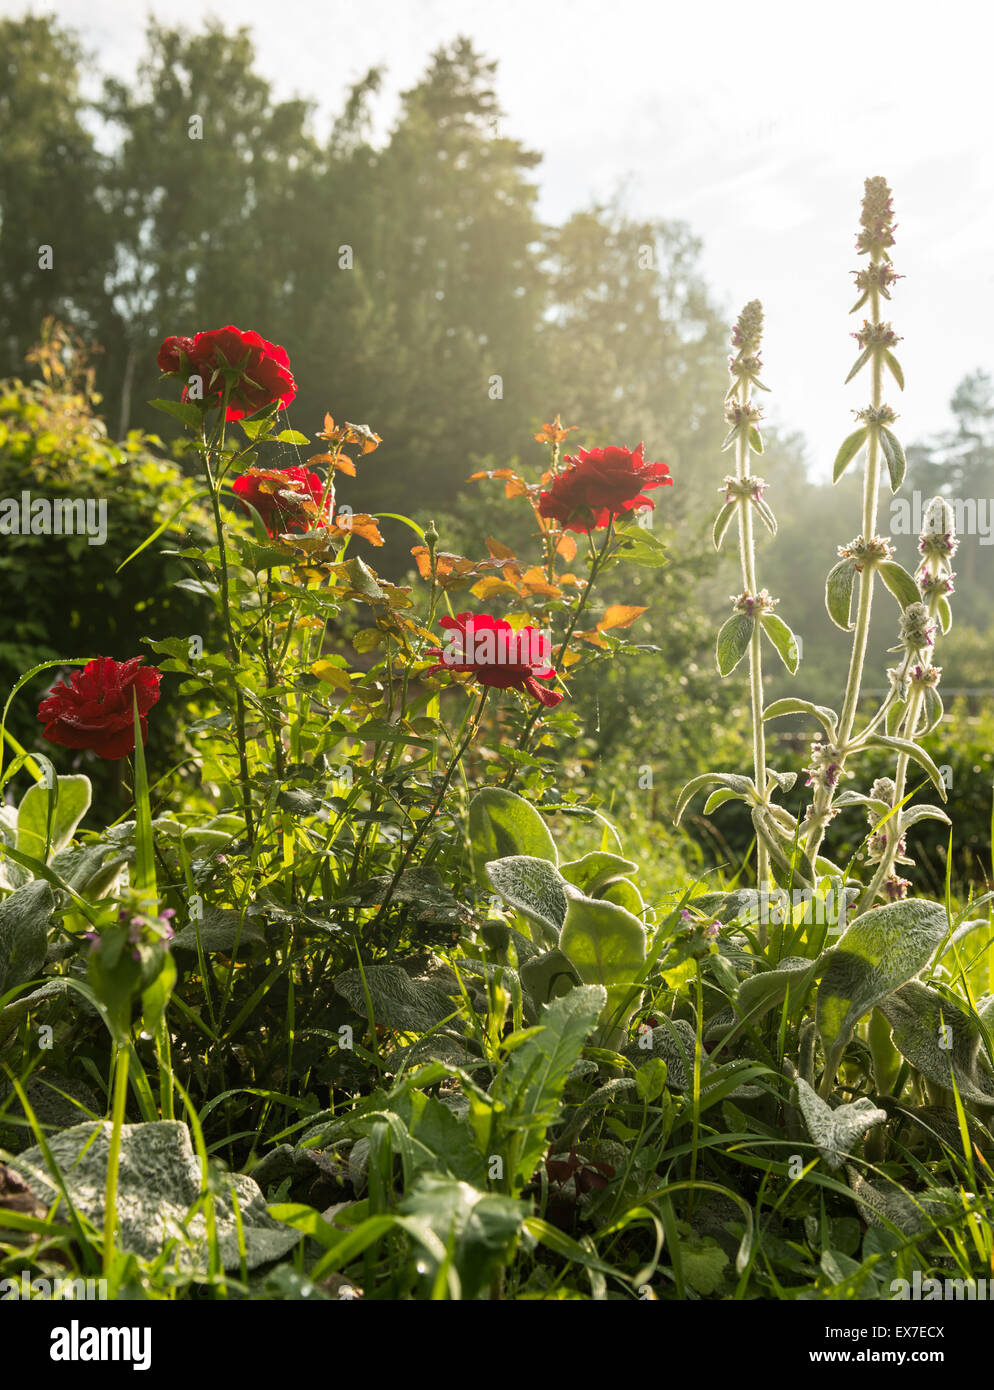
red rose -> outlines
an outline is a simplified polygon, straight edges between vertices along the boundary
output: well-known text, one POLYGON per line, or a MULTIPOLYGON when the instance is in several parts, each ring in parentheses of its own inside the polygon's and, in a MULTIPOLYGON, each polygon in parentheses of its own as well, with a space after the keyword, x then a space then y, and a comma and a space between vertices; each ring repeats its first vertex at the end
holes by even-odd
POLYGON ((186 371, 186 361, 191 357, 193 350, 193 340, 185 337, 169 336, 163 342, 157 356, 157 362, 161 371, 166 374, 178 374, 186 371))
POLYGON ((147 739, 147 713, 158 700, 161 674, 156 668, 143 666, 143 658, 139 657, 120 663, 108 657, 102 657, 71 673, 68 683, 59 681, 39 706, 38 717, 45 725, 44 737, 52 742, 72 749, 89 749, 105 759, 117 760, 133 752, 135 747, 133 690, 136 694, 143 745, 147 739))
MULTIPOLYGON (((157 359, 161 370, 168 375, 199 376, 201 380, 202 400, 209 405, 221 404, 225 383, 224 368, 238 368, 240 374, 232 383, 226 415, 227 420, 237 420, 254 413, 275 401, 283 408, 296 396, 296 386, 289 368, 289 356, 284 348, 269 342, 253 331, 244 332, 231 325, 224 328, 197 333, 193 339, 171 336, 166 338, 160 348, 157 359)), ((188 389, 186 385, 182 398, 187 399, 188 389)))
POLYGON ((322 515, 321 506, 324 485, 318 475, 300 466, 294 466, 281 470, 252 469, 235 479, 232 485, 234 491, 259 512, 270 536, 290 532, 305 532, 316 526, 323 526, 329 510, 328 503, 322 515))
POLYGON ((445 649, 432 648, 426 654, 441 659, 424 674, 429 675, 441 670, 472 672, 482 685, 498 689, 515 689, 532 695, 547 707, 554 707, 563 699, 563 694, 539 686, 536 679, 553 679, 555 672, 549 661, 543 634, 530 625, 516 630, 507 622, 485 614, 475 615, 468 612, 440 619, 440 625, 448 631, 445 649))
POLYGON ((566 457, 567 469, 553 476, 548 488, 540 493, 539 513, 544 517, 558 520, 564 529, 582 533, 605 528, 612 518, 640 507, 654 507, 653 501, 644 495, 646 490, 673 483, 666 463, 647 463, 643 457, 644 443, 633 452, 619 446, 578 452, 578 457, 566 457))

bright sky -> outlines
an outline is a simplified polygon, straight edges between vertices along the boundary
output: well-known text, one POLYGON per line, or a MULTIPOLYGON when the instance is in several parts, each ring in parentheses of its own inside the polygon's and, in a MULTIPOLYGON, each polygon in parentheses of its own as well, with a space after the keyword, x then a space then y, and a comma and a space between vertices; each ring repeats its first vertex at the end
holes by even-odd
POLYGON ((941 7, 912 0, 889 8, 848 0, 818 6, 799 0, 765 0, 752 6, 719 0, 359 0, 220 0, 201 8, 154 0, 143 8, 130 0, 0 0, 0 13, 51 12, 80 32, 101 66, 125 77, 133 72, 148 12, 167 24, 210 12, 233 27, 248 23, 255 32, 260 66, 280 94, 314 97, 326 115, 338 110, 345 87, 375 64, 387 68, 378 126, 388 130, 397 109, 397 93, 417 82, 433 49, 463 32, 499 64, 497 90, 506 114, 505 131, 546 156, 539 170, 542 215, 555 220, 622 186, 634 213, 686 220, 703 242, 702 270, 731 319, 747 299, 761 297, 767 312, 764 378, 775 394, 766 398, 769 419, 806 433, 812 466, 822 476, 869 390, 862 376, 847 389, 841 385, 856 353, 851 270, 863 177, 882 173, 894 188, 898 231, 893 263, 901 274, 890 310, 906 375, 906 393, 889 391, 905 443, 946 427, 951 391, 968 370, 994 367, 994 195, 990 105, 994 10, 982 0, 945 0, 941 7))

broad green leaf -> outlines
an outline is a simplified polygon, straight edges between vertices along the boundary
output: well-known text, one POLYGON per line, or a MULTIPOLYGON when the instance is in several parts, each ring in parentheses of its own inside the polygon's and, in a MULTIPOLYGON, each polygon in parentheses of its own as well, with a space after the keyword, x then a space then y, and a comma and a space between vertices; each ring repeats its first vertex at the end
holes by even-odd
POLYGON ((738 1005, 742 1013, 750 1015, 751 1022, 757 1021, 774 1006, 779 1006, 789 994, 791 1003, 796 1002, 820 971, 819 962, 799 957, 784 957, 773 970, 759 972, 742 982, 738 994, 738 1005))
POLYGON ((54 896, 49 883, 36 879, 19 888, 0 904, 0 996, 13 987, 39 975, 44 965, 46 956, 48 927, 54 910, 54 896))
POLYGON ((799 661, 799 651, 796 638, 785 622, 773 613, 765 613, 760 618, 760 624, 774 646, 790 674, 796 674, 799 661))
POLYGON ((835 1069, 858 1021, 896 989, 913 979, 927 964, 946 935, 948 925, 945 909, 936 903, 917 899, 907 899, 873 909, 856 918, 841 936, 836 947, 829 951, 817 996, 816 1017, 829 1069, 835 1069))
POLYGON ((561 997, 582 982, 572 964, 559 948, 555 948, 529 959, 521 966, 520 975, 523 986, 536 1004, 547 1004, 554 998, 561 997))
POLYGON ((882 450, 888 468, 892 493, 898 491, 904 479, 907 465, 906 457, 902 446, 893 432, 884 426, 879 427, 879 436, 882 450))
POLYGON ((503 1194, 482 1192, 467 1183, 431 1173, 423 1173, 398 1207, 407 1218, 428 1228, 437 1238, 436 1242, 421 1242, 426 1253, 418 1262, 428 1279, 434 1281, 439 1272, 439 1262, 433 1251, 438 1248, 451 1260, 458 1276, 460 1297, 464 1300, 477 1298, 500 1267, 511 1261, 524 1220, 531 1212, 530 1206, 503 1194))
POLYGON ((685 1019, 664 1019, 658 1026, 649 1031, 640 1032, 638 1038, 624 1047, 623 1055, 639 1067, 656 1057, 662 1059, 667 1065, 666 1087, 677 1092, 685 1092, 692 1086, 697 1039, 693 1026, 685 1019))
POLYGON ((486 876, 494 890, 503 900, 538 926, 550 946, 558 944, 559 933, 566 916, 568 891, 567 882, 549 860, 523 855, 514 855, 487 863, 485 867, 486 876))
POLYGON ((725 678, 735 669, 748 650, 755 627, 755 620, 744 613, 734 613, 723 625, 718 634, 716 644, 716 663, 720 675, 725 678))
POLYGON ((882 560, 876 567, 884 584, 895 597, 903 610, 907 606, 921 601, 921 592, 913 576, 898 563, 892 560, 882 560))
MULTIPOLYGON (((162 1259, 199 1283, 208 1280, 212 1252, 224 1268, 238 1271, 243 1260, 249 1270, 284 1257, 301 1239, 301 1233, 275 1220, 267 1211, 262 1191, 252 1179, 239 1173, 218 1173, 213 1193, 213 1241, 199 1196, 204 1190, 204 1175, 187 1126, 177 1121, 159 1120, 152 1122, 124 1124, 120 1138, 121 1151, 117 1190, 118 1220, 117 1243, 120 1249, 150 1262, 162 1259), (200 1209, 191 1216, 195 1202, 200 1209)), ((40 1146, 25 1150, 12 1161, 45 1203, 54 1202, 62 1189, 80 1214, 99 1228, 103 1221, 106 1177, 111 1124, 86 1121, 48 1137, 46 1154, 40 1146), (48 1167, 51 1156, 62 1177, 57 1183, 48 1167)))
POLYGON ((151 407, 178 420, 195 432, 199 432, 203 417, 201 408, 191 402, 176 401, 159 398, 147 402, 151 407))
POLYGON ((685 1282, 698 1293, 705 1297, 713 1295, 721 1286, 725 1268, 730 1264, 730 1258, 712 1236, 702 1238, 684 1239, 679 1242, 680 1259, 685 1282))
POLYGON ((876 1185, 867 1181, 854 1166, 847 1164, 846 1171, 855 1202, 868 1226, 894 1226, 905 1236, 914 1236, 930 1228, 946 1226, 955 1215, 957 1205, 962 1218, 961 1200, 954 1205, 940 1198, 927 1196, 913 1197, 897 1184, 883 1177, 876 1185))
POLYGON ((820 722, 828 735, 830 740, 834 741, 837 731, 837 717, 834 711, 828 707, 817 705, 805 699, 789 697, 774 702, 763 711, 763 721, 791 714, 808 714, 820 722))
POLYGON ((470 1128, 451 1106, 431 1095, 416 1091, 411 1098, 418 1107, 411 1124, 411 1136, 435 1155, 432 1170, 481 1188, 487 1186, 487 1164, 474 1143, 470 1128))
POLYGON ((653 1057, 638 1069, 635 1080, 637 1095, 649 1105, 659 1099, 665 1089, 668 1073, 667 1065, 663 1057, 653 1057))
POLYGON ((636 862, 610 852, 597 850, 590 852, 581 858, 560 865, 560 874, 589 897, 599 896, 600 890, 615 880, 634 874, 639 869, 636 862))
POLYGON ((948 600, 945 596, 939 596, 936 607, 939 618, 941 630, 944 635, 950 631, 952 624, 952 612, 950 604, 948 600))
POLYGON ((487 881, 482 867, 486 862, 508 856, 529 856, 546 860, 554 866, 558 864, 558 852, 552 837, 543 819, 530 803, 516 794, 502 788, 484 787, 472 798, 469 810, 469 831, 474 859, 482 883, 487 881))
POLYGON ((208 906, 203 909, 202 918, 189 924, 176 934, 170 944, 173 951, 197 953, 198 935, 204 953, 220 953, 242 957, 254 949, 265 945, 265 938, 258 924, 247 916, 242 920, 238 910, 208 906))
POLYGON ((979 1021, 973 1014, 918 982, 913 980, 880 1002, 878 1007, 891 1025, 894 1044, 904 1057, 929 1081, 951 1090, 954 1081, 963 1102, 994 1109, 994 1074, 981 1049, 982 1035, 979 1021))
POLYGON ((844 558, 832 568, 827 577, 825 594, 826 606, 833 623, 845 631, 852 630, 851 612, 853 591, 856 571, 853 559, 844 558))
POLYGON ((797 1101, 810 1136, 831 1171, 839 1170, 860 1141, 869 1130, 888 1120, 887 1112, 876 1107, 868 1097, 860 1097, 856 1101, 831 1108, 801 1077, 796 1080, 797 1101))
POLYGON ((366 1015, 366 998, 363 986, 363 974, 372 1004, 375 1023, 402 1032, 424 1032, 456 1013, 457 1005, 436 985, 428 981, 412 979, 398 964, 373 963, 364 966, 363 971, 353 969, 339 975, 334 982, 335 991, 350 1003, 357 1013, 366 1015))
POLYGON ((847 436, 840 447, 834 462, 833 471, 833 482, 838 482, 850 463, 865 443, 868 435, 868 426, 863 426, 847 436))
POLYGON ((754 919, 759 907, 759 895, 756 889, 747 888, 709 893, 691 899, 688 905, 704 915, 712 917, 723 923, 728 923, 736 919, 745 920, 747 913, 754 919))
POLYGON ((528 1182, 547 1147, 547 1130, 557 1117, 566 1080, 603 1011, 607 1001, 606 991, 600 986, 581 986, 549 1004, 541 1016, 540 1030, 512 1052, 493 1084, 492 1095, 496 1105, 495 1121, 505 1159, 505 1178, 514 1194, 528 1182))
POLYGON ((57 777, 57 795, 42 783, 36 783, 25 792, 18 809, 16 848, 21 852, 43 861, 66 847, 90 805, 91 795, 90 780, 84 775, 70 775, 57 777))
POLYGON ((603 565, 602 569, 611 564, 612 560, 647 568, 656 568, 664 566, 669 563, 665 547, 647 528, 637 525, 622 532, 618 531, 619 545, 613 556, 603 565))
POLYGON ((637 917, 644 918, 646 906, 638 887, 628 878, 620 878, 598 891, 598 897, 621 906, 637 917))
POLYGON ((607 901, 573 897, 568 904, 559 944, 585 984, 604 986, 607 996, 602 1022, 608 1034, 604 1045, 613 1046, 624 1042, 628 1023, 638 1004, 639 992, 634 986, 640 977, 646 954, 646 932, 643 922, 623 908, 607 901))

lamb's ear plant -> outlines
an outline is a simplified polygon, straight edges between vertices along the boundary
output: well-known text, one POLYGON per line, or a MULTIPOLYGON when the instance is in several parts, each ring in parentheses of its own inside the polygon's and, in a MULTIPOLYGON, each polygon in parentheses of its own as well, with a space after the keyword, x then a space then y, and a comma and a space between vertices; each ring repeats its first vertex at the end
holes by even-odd
MULTIPOLYGON (((830 1099, 850 1042, 861 1028, 879 1094, 901 1086, 909 1071, 927 1051, 904 1016, 920 1011, 925 1031, 935 1003, 931 990, 911 984, 932 959, 948 932, 948 907, 907 896, 910 884, 897 869, 913 862, 907 853, 907 830, 922 819, 949 820, 941 807, 925 803, 906 806, 919 787, 908 782, 912 762, 946 799, 943 778, 920 741, 941 722, 940 671, 932 662, 936 633, 950 628, 951 561, 956 549, 952 509, 941 497, 927 505, 919 547, 922 559, 914 577, 896 562, 890 540, 877 534, 878 500, 884 464, 891 491, 900 489, 906 468, 904 451, 892 428, 897 415, 883 397, 886 379, 903 389, 903 373, 893 350, 899 339, 880 308, 898 277, 888 255, 895 238, 891 192, 883 178, 867 179, 856 248, 869 262, 855 273, 859 296, 852 313, 868 307, 869 316, 855 335, 860 350, 847 381, 870 368, 870 400, 836 453, 835 482, 865 452, 861 532, 840 549, 826 582, 826 607, 832 622, 853 635, 848 675, 840 711, 793 696, 763 707, 762 632, 767 634, 790 670, 796 669, 796 642, 771 611, 775 600, 757 586, 753 525, 755 514, 775 533, 775 521, 763 497, 764 483, 750 473, 750 454, 763 448, 750 390, 759 386, 762 310, 756 300, 746 306, 734 328, 726 447, 736 447, 736 474, 724 479, 725 501, 714 524, 714 545, 719 546, 736 515, 744 591, 717 637, 717 665, 724 678, 748 656, 754 730, 752 778, 738 772, 701 774, 683 788, 676 807, 677 821, 696 791, 713 787, 704 814, 732 798, 749 803, 757 840, 756 877, 761 949, 767 947, 763 909, 771 883, 818 891, 827 878, 838 886, 840 917, 852 917, 841 937, 826 951, 826 935, 796 930, 788 944, 786 923, 769 944, 774 963, 795 954, 805 987, 790 991, 785 1010, 801 1008, 808 985, 818 977, 816 1024, 826 1058, 819 1093, 830 1099), (822 727, 806 770, 811 802, 798 820, 773 803, 776 790, 789 790, 794 776, 769 770, 762 730, 766 720, 804 714, 822 727), (888 671, 889 691, 878 708, 856 727, 877 576, 898 604, 899 662, 888 671), (860 885, 821 851, 828 827, 840 810, 859 806, 870 821, 865 842, 870 881, 860 885), (856 754, 886 749, 896 757, 894 776, 876 779, 867 794, 841 788, 856 754), (901 1029, 894 1029, 894 1002, 900 990, 906 1000, 901 1029)), ((755 1009, 755 1000, 742 988, 739 1005, 755 1009)), ((812 1054, 801 1070, 812 1075, 812 1054)), ((879 1154, 883 1142, 876 1134, 872 1144, 879 1154)), ((809 1055, 814 1034, 808 1026, 809 1055)))
MULTIPOLYGON (((768 484, 751 470, 751 455, 764 452, 759 425, 763 412, 752 400, 753 389, 769 390, 760 380, 763 308, 756 299, 744 306, 730 338, 737 351, 730 359, 731 383, 725 398, 725 414, 729 429, 722 448, 735 449, 736 471, 723 479, 724 502, 715 519, 712 535, 715 547, 720 548, 733 519, 737 519, 743 592, 732 597, 733 611, 716 636, 716 663, 720 675, 727 678, 748 655, 752 724, 753 780, 734 775, 703 774, 684 787, 677 806, 677 822, 693 793, 709 784, 718 783, 705 808, 705 814, 730 798, 749 803, 757 836, 756 884, 763 893, 770 884, 771 852, 783 874, 792 876, 789 855, 782 854, 775 826, 788 833, 791 828, 787 813, 771 801, 775 790, 790 791, 797 774, 770 772, 766 759, 763 694, 763 635, 768 639, 791 675, 797 672, 800 651, 794 633, 773 610, 780 601, 758 586, 755 548, 754 515, 774 537, 778 529, 775 516, 764 495, 768 484)), ((764 913, 758 926, 761 945, 767 939, 764 913)))
POLYGON ((903 389, 903 373, 893 350, 899 340, 890 323, 881 320, 881 302, 899 277, 888 257, 894 230, 891 192, 883 178, 867 179, 856 249, 869 263, 855 272, 859 296, 852 313, 869 306, 869 317, 855 336, 861 349, 847 380, 870 367, 871 402, 857 413, 858 427, 843 440, 835 460, 834 481, 865 451, 861 533, 839 549, 839 558, 826 579, 826 607, 832 622, 852 634, 852 649, 841 711, 799 697, 779 700, 764 708, 761 633, 765 631, 790 671, 797 669, 797 643, 787 626, 771 611, 777 601, 757 587, 752 516, 755 512, 775 535, 776 521, 763 496, 765 484, 750 473, 750 452, 763 449, 751 388, 759 386, 762 309, 756 300, 745 307, 733 332, 732 382, 726 411, 730 426, 725 447, 736 446, 736 474, 724 479, 725 502, 715 522, 714 540, 717 547, 737 514, 744 590, 718 635, 717 661, 720 674, 727 677, 748 654, 753 724, 753 775, 706 773, 686 785, 676 805, 677 821, 696 791, 715 785, 704 814, 731 798, 748 802, 757 836, 756 886, 764 893, 772 876, 779 884, 813 890, 829 876, 846 902, 848 874, 821 853, 827 827, 843 805, 864 804, 871 815, 871 852, 876 852, 876 871, 860 897, 860 910, 901 895, 908 885, 892 873, 903 854, 903 830, 925 816, 945 817, 939 808, 925 806, 903 814, 896 804, 904 799, 910 760, 922 767, 944 798, 945 791, 937 768, 918 742, 942 717, 936 688, 940 674, 929 659, 937 623, 948 628, 951 582, 948 561, 955 548, 950 509, 938 499, 930 505, 921 542, 923 560, 916 579, 894 560, 893 546, 876 532, 882 462, 894 492, 902 485, 906 465, 904 451, 892 428, 897 414, 883 399, 885 375, 903 389), (891 692, 861 730, 855 728, 869 633, 875 580, 878 574, 899 605, 902 663, 890 672, 891 692), (775 791, 791 789, 796 774, 769 771, 762 728, 772 718, 806 715, 822 727, 806 771, 812 799, 800 821, 772 802, 775 791), (890 748, 898 757, 892 800, 838 791, 854 754, 874 748, 890 748))

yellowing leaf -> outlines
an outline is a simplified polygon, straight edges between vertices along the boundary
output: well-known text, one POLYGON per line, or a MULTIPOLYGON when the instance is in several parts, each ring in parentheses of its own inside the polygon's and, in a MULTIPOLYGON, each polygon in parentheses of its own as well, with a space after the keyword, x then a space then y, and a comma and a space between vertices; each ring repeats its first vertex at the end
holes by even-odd
POLYGON ((639 617, 647 611, 646 607, 612 604, 607 609, 597 625, 598 631, 614 628, 627 628, 639 617))
POLYGON ((363 629, 356 633, 352 644, 357 653, 366 653, 383 644, 385 637, 384 633, 378 629, 363 629))
POLYGON ((384 542, 377 523, 376 519, 367 514, 354 514, 350 517, 344 513, 329 529, 337 536, 345 537, 349 535, 355 535, 375 546, 382 546, 384 542))
POLYGON ((470 592, 478 599, 485 601, 497 595, 517 596, 517 591, 515 585, 501 578, 490 576, 482 579, 471 588, 470 592))
POLYGON ((550 584, 544 571, 541 567, 535 566, 525 572, 522 577, 521 588, 522 593, 530 596, 559 597, 561 592, 557 586, 550 584))
POLYGON ((556 553, 567 563, 571 563, 575 557, 577 552, 577 543, 573 536, 564 532, 559 538, 556 547, 556 553))
POLYGON ((492 557, 500 559, 508 559, 512 560, 516 558, 513 550, 508 546, 492 537, 487 537, 485 542, 489 553, 492 557))
POLYGON ((340 668, 327 661, 318 661, 311 666, 311 671, 319 680, 332 686, 336 689, 351 693, 351 682, 346 672, 340 668))

